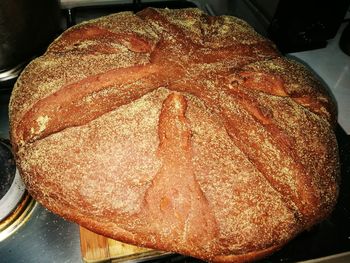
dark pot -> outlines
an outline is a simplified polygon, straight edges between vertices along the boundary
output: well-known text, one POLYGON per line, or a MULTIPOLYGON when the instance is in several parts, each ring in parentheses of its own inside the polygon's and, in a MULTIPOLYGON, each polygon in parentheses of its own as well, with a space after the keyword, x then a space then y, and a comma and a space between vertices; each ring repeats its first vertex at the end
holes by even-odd
POLYGON ((0 0, 0 72, 10 69, 27 62, 33 57, 38 55, 45 50, 48 45, 58 34, 60 30, 60 6, 58 0, 0 0))

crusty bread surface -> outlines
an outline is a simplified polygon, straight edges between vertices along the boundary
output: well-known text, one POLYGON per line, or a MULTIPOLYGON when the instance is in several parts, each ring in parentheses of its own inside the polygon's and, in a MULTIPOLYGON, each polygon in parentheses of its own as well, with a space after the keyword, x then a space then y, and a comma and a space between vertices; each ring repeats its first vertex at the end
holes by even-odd
POLYGON ((210 261, 225 262, 243 262, 255 260, 273 253, 301 232, 327 217, 336 203, 338 188, 339 163, 336 140, 333 130, 336 119, 335 105, 325 88, 304 66, 282 56, 271 42, 257 34, 248 24, 232 16, 211 17, 196 9, 171 10, 149 8, 138 13, 124 12, 82 23, 67 30, 50 45, 46 53, 29 64, 19 78, 14 88, 10 103, 10 117, 11 137, 18 165, 28 190, 38 201, 52 211, 93 231, 125 242, 166 251, 172 251, 210 261))

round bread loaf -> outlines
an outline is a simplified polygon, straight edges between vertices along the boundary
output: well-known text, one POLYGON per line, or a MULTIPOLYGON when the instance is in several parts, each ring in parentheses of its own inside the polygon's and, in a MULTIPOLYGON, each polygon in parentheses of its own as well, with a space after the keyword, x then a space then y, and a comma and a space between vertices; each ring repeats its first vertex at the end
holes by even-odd
POLYGON ((196 9, 173 10, 147 9, 138 13, 124 12, 96 19, 70 28, 51 44, 46 53, 29 64, 19 78, 14 88, 10 104, 11 136, 19 168, 29 192, 48 209, 93 231, 112 238, 140 246, 181 253, 206 260, 221 262, 240 262, 258 259, 274 252, 298 234, 327 217, 335 205, 338 189, 339 162, 336 140, 333 130, 336 119, 335 105, 321 83, 300 64, 281 56, 272 43, 259 35, 243 21, 229 16, 211 17, 196 9))

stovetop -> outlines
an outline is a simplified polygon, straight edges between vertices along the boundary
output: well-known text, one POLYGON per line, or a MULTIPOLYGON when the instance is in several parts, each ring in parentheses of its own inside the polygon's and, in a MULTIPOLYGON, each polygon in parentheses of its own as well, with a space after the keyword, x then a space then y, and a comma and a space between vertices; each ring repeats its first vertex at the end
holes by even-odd
MULTIPOLYGON (((0 262, 34 262, 38 263, 43 262, 64 262, 69 263, 81 262, 79 231, 78 226, 59 217, 51 213, 40 205, 36 205, 30 218, 19 230, 0 243, 0 262)), ((348 259, 350 263, 350 201, 350 155, 350 137, 339 124, 336 132, 340 150, 342 181, 338 203, 332 215, 326 220, 308 231, 303 233, 277 253, 268 258, 260 261, 266 263, 271 262, 290 262, 303 261, 327 256, 342 253, 349 254, 348 259)), ((67 16, 62 20, 65 21, 68 17, 68 23, 77 23, 87 19, 96 17, 117 11, 115 5, 112 9, 101 7, 95 9, 88 7, 76 8, 62 13, 67 16)), ((8 138, 8 113, 7 106, 10 95, 10 91, 8 88, 6 91, 0 90, 0 138, 8 138)), ((198 262, 198 260, 184 257, 175 257, 162 260, 168 262, 180 261, 183 262, 198 262)), ((312 62, 307 53, 304 52, 292 55, 304 60, 313 68, 312 62)), ((322 77, 327 79, 326 72, 317 72, 322 77)), ((316 71, 321 67, 316 65, 316 71)), ((131 8, 129 7, 123 6, 122 8, 131 8)), ((311 56, 315 56, 313 52, 311 56)))

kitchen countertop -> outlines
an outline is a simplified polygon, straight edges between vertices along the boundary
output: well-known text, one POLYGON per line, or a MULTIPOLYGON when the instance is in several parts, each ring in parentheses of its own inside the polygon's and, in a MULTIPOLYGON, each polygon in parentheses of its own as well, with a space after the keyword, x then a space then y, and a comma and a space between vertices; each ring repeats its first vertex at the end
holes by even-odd
POLYGON ((30 219, 15 233, 0 243, 0 262, 5 263, 75 263, 82 262, 80 250, 79 231, 79 227, 75 224, 71 223, 52 213, 40 205, 37 204, 30 219), (18 246, 14 249, 13 243, 15 241, 18 246))
POLYGON ((341 34, 347 23, 343 23, 338 32, 335 38, 328 41, 328 45, 324 48, 308 51, 288 54, 289 56, 309 66, 323 81, 329 88, 336 100, 338 108, 338 121, 349 136, 350 134, 350 56, 347 55, 340 50, 338 45, 341 34))

